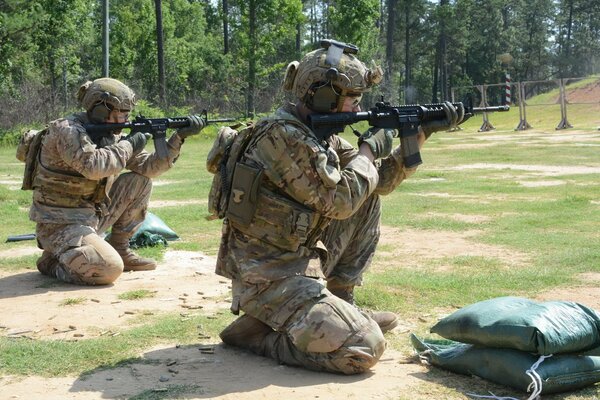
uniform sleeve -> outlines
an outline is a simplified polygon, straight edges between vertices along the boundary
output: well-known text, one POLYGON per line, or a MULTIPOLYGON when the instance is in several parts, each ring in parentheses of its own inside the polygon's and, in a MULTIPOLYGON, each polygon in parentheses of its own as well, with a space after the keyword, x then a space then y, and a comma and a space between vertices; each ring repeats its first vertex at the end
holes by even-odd
POLYGON ((290 125, 274 124, 270 132, 258 141, 252 150, 250 157, 262 164, 266 177, 290 197, 328 217, 336 219, 345 219, 353 214, 376 187, 378 180, 377 171, 368 158, 357 154, 348 161, 344 168, 340 168, 340 159, 333 148, 326 149, 303 132, 290 125))
POLYGON ((374 192, 375 193, 381 195, 385 195, 390 193, 398 187, 402 182, 413 174, 417 169, 417 167, 411 168, 405 167, 401 154, 401 149, 398 145, 392 152, 392 154, 386 158, 379 160, 377 168, 379 176, 379 182, 374 192))
POLYGON ((167 142, 168 155, 166 159, 161 159, 155 151, 151 153, 144 150, 130 159, 126 166, 130 170, 146 177, 153 178, 165 172, 172 167, 179 156, 183 141, 179 135, 173 134, 167 142))
POLYGON ((73 124, 66 120, 61 120, 50 126, 51 132, 56 135, 56 145, 59 152, 64 163, 87 178, 93 180, 99 180, 105 177, 118 174, 125 166, 127 161, 131 157, 132 149, 131 144, 127 142, 119 142, 115 144, 101 148, 99 148, 92 142, 90 137, 85 133, 83 126, 77 124, 73 124))
MULTIPOLYGON (((407 178, 414 174, 417 168, 405 168, 400 150, 400 146, 397 146, 387 158, 377 160, 375 164, 378 172, 379 180, 374 192, 375 194, 386 195, 390 193, 394 190, 407 178)), ((359 153, 355 147, 342 137, 335 135, 330 138, 331 145, 335 148, 340 160, 340 164, 342 168, 359 153)))

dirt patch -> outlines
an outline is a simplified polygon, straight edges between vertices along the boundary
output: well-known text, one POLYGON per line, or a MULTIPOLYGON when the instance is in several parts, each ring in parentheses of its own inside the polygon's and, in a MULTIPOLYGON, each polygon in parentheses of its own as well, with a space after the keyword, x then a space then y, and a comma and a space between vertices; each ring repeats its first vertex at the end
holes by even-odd
POLYGON ((199 346, 161 347, 150 350, 142 355, 144 362, 114 369, 97 371, 87 376, 44 379, 33 377, 22 379, 7 377, 0 378, 0 386, 4 393, 15 393, 20 398, 31 400, 61 399, 84 400, 111 399, 125 399, 145 391, 155 391, 153 398, 215 399, 234 400, 277 399, 388 399, 397 398, 396 393, 410 393, 412 388, 419 385, 426 373, 426 368, 416 364, 406 364, 399 353, 389 350, 371 372, 360 376, 344 376, 313 372, 297 368, 280 366, 272 360, 256 356, 221 345, 215 345, 213 354, 203 354, 198 351, 199 346), (160 397, 161 390, 170 387, 187 388, 187 393, 181 393, 175 397, 160 397))
POLYGON ((37 254, 42 255, 42 250, 36 247, 21 247, 17 248, 8 250, 0 251, 0 258, 15 258, 37 254))
POLYGON ((213 273, 215 259, 197 252, 168 251, 157 270, 151 271, 124 273, 113 285, 101 287, 82 287, 61 283, 42 275, 36 270, 0 275, 0 309, 2 332, 5 336, 23 336, 35 338, 70 339, 74 337, 85 338, 95 337, 107 331, 115 332, 128 327, 129 322, 137 316, 177 311, 186 312, 201 310, 205 313, 228 309, 230 303, 223 301, 229 292, 229 282, 213 273), (141 300, 121 300, 118 295, 137 290, 145 290, 152 296, 141 300))
POLYGON ((567 184, 567 181, 559 180, 545 180, 543 181, 515 181, 520 185, 526 187, 542 187, 559 186, 567 184))
POLYGON ((544 176, 557 176, 583 174, 600 174, 600 166, 568 166, 546 165, 529 165, 507 164, 481 163, 476 163, 474 164, 467 164, 447 168, 453 170, 487 169, 496 170, 513 170, 528 171, 535 175, 544 176))
MULTIPOLYGON (((209 338, 189 346, 163 345, 141 353, 142 361, 112 369, 100 369, 84 375, 55 378, 0 376, 0 398, 37 400, 58 399, 86 400, 103 399, 125 399, 149 390, 155 397, 168 390, 181 390, 175 398, 254 400, 258 398, 292 399, 323 398, 338 400, 355 399, 397 398, 397 393, 409 393, 427 379, 427 367, 412 362, 399 352, 390 349, 372 371, 360 376, 343 376, 313 372, 299 368, 280 366, 273 360, 253 355, 221 344, 217 338, 209 338)), ((229 281, 213 274, 215 259, 198 252, 168 251, 156 271, 124 273, 113 285, 101 287, 80 287, 57 282, 34 271, 23 271, 0 274, 0 334, 9 337, 28 337, 34 339, 81 340, 115 334, 134 325, 136 316, 169 312, 214 314, 229 311, 229 281), (152 297, 139 300, 121 300, 119 294, 141 289, 152 293, 152 297), (73 305, 64 304, 70 299, 84 299, 73 305)), ((404 325, 387 335, 406 335, 408 328, 404 325)))
POLYGON ((427 217, 444 219, 448 219, 459 222, 472 223, 474 224, 488 222, 492 218, 484 215, 474 215, 455 213, 452 214, 448 213, 429 212, 425 214, 427 217))
POLYGON ((173 184, 178 184, 185 181, 171 180, 156 179, 152 181, 152 185, 155 187, 165 186, 173 184))
POLYGON ((10 190, 20 190, 22 185, 22 180, 12 179, 1 179, 0 181, 0 185, 4 185, 5 186, 10 190))
POLYGON ((423 260, 458 257, 481 257, 499 259, 503 265, 519 267, 527 265, 529 259, 528 255, 506 247, 482 244, 472 239, 480 233, 479 231, 465 231, 461 232, 404 230, 387 226, 382 226, 380 244, 393 246, 393 251, 387 253, 380 249, 379 254, 385 256, 392 256, 396 259, 408 260, 413 259, 423 264, 423 260), (401 238, 410 238, 410 240, 403 240, 399 247, 397 239, 401 238))
POLYGON ((201 200, 151 200, 149 204, 149 209, 159 208, 166 207, 177 207, 189 205, 205 205, 209 202, 205 199, 201 200))
MULTIPOLYGON (((600 103, 600 81, 596 81, 579 88, 573 88, 569 89, 567 86, 565 93, 567 101, 571 103, 600 103)), ((559 99, 557 97, 556 101, 559 99)))

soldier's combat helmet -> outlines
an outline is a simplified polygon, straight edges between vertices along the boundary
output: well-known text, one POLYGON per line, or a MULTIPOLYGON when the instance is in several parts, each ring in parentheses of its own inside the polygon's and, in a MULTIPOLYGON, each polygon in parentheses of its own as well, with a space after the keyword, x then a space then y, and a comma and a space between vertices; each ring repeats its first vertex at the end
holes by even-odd
POLYGON ((383 74, 381 68, 373 63, 372 69, 367 68, 355 55, 359 52, 356 46, 332 40, 322 40, 320 48, 305 55, 300 62, 296 61, 291 62, 287 67, 283 85, 284 90, 290 92, 312 110, 318 112, 327 113, 336 109, 340 112, 346 96, 359 97, 381 81, 383 74))
POLYGON ((80 87, 77 94, 77 98, 81 106, 87 111, 90 118, 93 122, 103 122, 112 110, 117 110, 123 112, 128 112, 132 110, 136 103, 135 94, 129 87, 118 80, 110 78, 100 78, 93 81, 88 81, 80 87))

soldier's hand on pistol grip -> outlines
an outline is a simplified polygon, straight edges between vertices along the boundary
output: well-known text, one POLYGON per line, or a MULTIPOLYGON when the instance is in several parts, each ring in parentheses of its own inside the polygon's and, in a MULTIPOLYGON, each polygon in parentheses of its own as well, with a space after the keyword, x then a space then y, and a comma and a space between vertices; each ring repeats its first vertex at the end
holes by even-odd
POLYGON ((139 132, 128 135, 121 140, 129 141, 133 148, 132 156, 136 155, 141 152, 144 148, 148 140, 151 136, 149 133, 139 132))
POLYGON ((186 127, 180 128, 177 130, 177 134, 183 139, 187 138, 187 137, 199 134, 200 132, 206 125, 205 121, 199 116, 195 115, 191 115, 187 117, 190 125, 186 127))
POLYGON ((446 131, 459 125, 463 121, 465 110, 461 102, 456 108, 451 102, 445 101, 447 102, 442 103, 442 107, 446 115, 446 119, 428 121, 421 124, 421 128, 425 134, 426 139, 430 137, 432 133, 440 131, 446 131))
POLYGON ((370 147, 375 159, 384 158, 390 155, 391 153, 393 141, 393 130, 391 129, 371 128, 359 137, 358 142, 359 148, 364 142, 370 147))

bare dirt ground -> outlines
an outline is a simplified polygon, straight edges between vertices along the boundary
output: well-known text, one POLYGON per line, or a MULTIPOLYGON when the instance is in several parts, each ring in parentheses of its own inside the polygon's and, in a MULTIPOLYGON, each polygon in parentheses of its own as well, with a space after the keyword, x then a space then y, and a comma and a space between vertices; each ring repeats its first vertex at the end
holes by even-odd
MULTIPOLYGON (((55 378, 0 376, 0 399, 125 399, 148 390, 159 391, 172 385, 188 386, 192 394, 178 398, 258 399, 263 398, 327 398, 331 399, 362 398, 394 398, 394 393, 410 392, 409 387, 418 384, 426 369, 420 365, 408 363, 402 354, 390 350, 371 373, 358 377, 349 377, 316 373, 297 368, 279 366, 276 362, 223 346, 215 337, 191 346, 166 345, 151 349, 140 355, 144 361, 114 369, 98 371, 84 377, 75 376, 55 378), (213 355, 198 350, 208 345, 215 349, 213 355)), ((35 271, 0 274, 0 334, 9 337, 28 337, 34 339, 54 339, 79 340, 118 333, 122 329, 130 327, 129 321, 141 314, 168 312, 180 312, 183 316, 194 311, 209 315, 219 312, 228 312, 229 282, 213 274, 214 258, 196 252, 168 251, 164 260, 156 271, 126 273, 113 285, 106 287, 80 287, 57 283, 35 271), (155 292, 153 297, 140 300, 119 300, 119 294, 143 288, 155 292), (64 304, 70 299, 84 299, 81 303, 70 305, 64 304)), ((39 251, 34 248, 22 248, 19 254, 34 254, 39 251)))
MULTIPOLYGON (((278 365, 273 361, 222 345, 217 338, 208 338, 194 345, 185 346, 165 345, 150 349, 141 354, 142 361, 113 369, 95 371, 88 375, 53 378, 5 376, 0 377, 0 399, 71 399, 75 400, 126 399, 148 390, 157 395, 171 387, 188 388, 173 398, 190 399, 233 399, 237 400, 274 399, 422 399, 437 398, 439 389, 435 389, 436 396, 431 397, 424 387, 452 385, 452 377, 433 379, 425 366, 415 363, 413 358, 390 349, 370 373, 351 377, 320 373, 278 365), (199 351, 207 346, 214 350, 207 352, 199 351)), ((0 332, 3 336, 42 339, 82 340, 105 335, 113 335, 131 326, 130 321, 140 314, 167 312, 179 312, 184 316, 195 311, 209 315, 228 311, 229 283, 213 274, 214 258, 196 252, 168 251, 158 270, 124 274, 114 285, 106 287, 78 287, 54 282, 35 271, 0 274, 0 332), (119 300, 118 295, 137 289, 153 291, 155 296, 141 300, 119 300), (67 299, 84 299, 80 304, 66 305, 67 299)), ((499 247, 478 244, 471 239, 476 232, 450 233, 435 233, 435 240, 410 232, 398 232, 396 228, 384 227, 387 233, 407 234, 414 238, 408 245, 394 251, 394 256, 410 255, 420 259, 434 253, 436 257, 451 257, 458 254, 501 258, 504 263, 520 266, 527 262, 527 255, 510 253, 499 247), (430 248, 435 241, 436 249, 430 248)), ((600 309, 600 288, 582 290, 571 288, 544 294, 540 299, 559 299, 577 301, 600 309)), ((407 321, 389 335, 407 336, 412 324, 407 321)), ((39 252, 34 248, 22 248, 19 253, 30 254, 39 252)), ((600 281, 600 274, 589 274, 585 279, 600 281)), ((457 213, 456 218, 465 218, 457 213)))
MULTIPOLYGON (((71 399, 75 400, 126 399, 146 391, 153 391, 157 398, 254 400, 259 399, 402 399, 469 398, 445 391, 445 387, 460 389, 460 381, 455 375, 438 371, 432 376, 427 367, 414 362, 408 355, 389 349, 371 372, 364 375, 347 377, 281 366, 270 360, 222 345, 216 337, 188 346, 164 345, 150 349, 141 354, 142 361, 112 369, 95 371, 88 375, 53 378, 9 376, 0 376, 0 399, 71 399), (166 397, 159 396, 171 387, 183 388, 184 392, 166 397), (213 348, 212 352, 198 351, 206 346, 213 348)), ((193 313, 213 314, 228 312, 229 282, 213 274, 214 259, 201 253, 169 250, 157 270, 124 274, 113 286, 93 288, 58 284, 34 271, 0 272, 0 335, 7 337, 29 337, 33 339, 83 340, 100 336, 110 336, 130 327, 138 316, 165 312, 186 314, 193 313), (139 300, 121 300, 118 295, 143 288, 154 293, 152 297, 139 300), (75 299, 77 304, 65 304, 75 299)), ((400 247, 382 238, 382 256, 398 259, 417 259, 421 261, 434 257, 479 256, 499 259, 503 265, 519 268, 528 265, 528 255, 516 253, 505 248, 477 243, 477 231, 455 232, 430 232, 426 235, 384 226, 385 237, 411 237, 400 247)), ((598 174, 598 167, 572 167, 566 170, 551 166, 510 165, 506 164, 486 165, 457 165, 456 169, 493 168, 505 170, 518 180, 530 185, 562 184, 561 176, 573 173, 598 174)), ((558 289, 538 296, 538 300, 567 300, 579 302, 600 310, 600 285, 582 290, 578 287, 558 289)), ((486 216, 432 213, 428 217, 448 218, 475 223, 488 221, 486 216)), ((0 252, 0 257, 13 257, 40 253, 35 247, 19 247, 18 251, 0 252)), ((403 339, 414 324, 406 320, 399 328, 387 334, 403 339)), ((588 274, 582 277, 584 281, 600 282, 600 274, 588 274)), ((154 202, 150 207, 173 206, 166 202, 154 202)), ((451 196, 446 193, 428 193, 427 196, 451 196)), ((9 186, 17 186, 18 182, 0 182, 9 186)), ((473 197, 474 203, 488 200, 473 197)), ((387 268, 382 262, 373 268, 387 268)))

